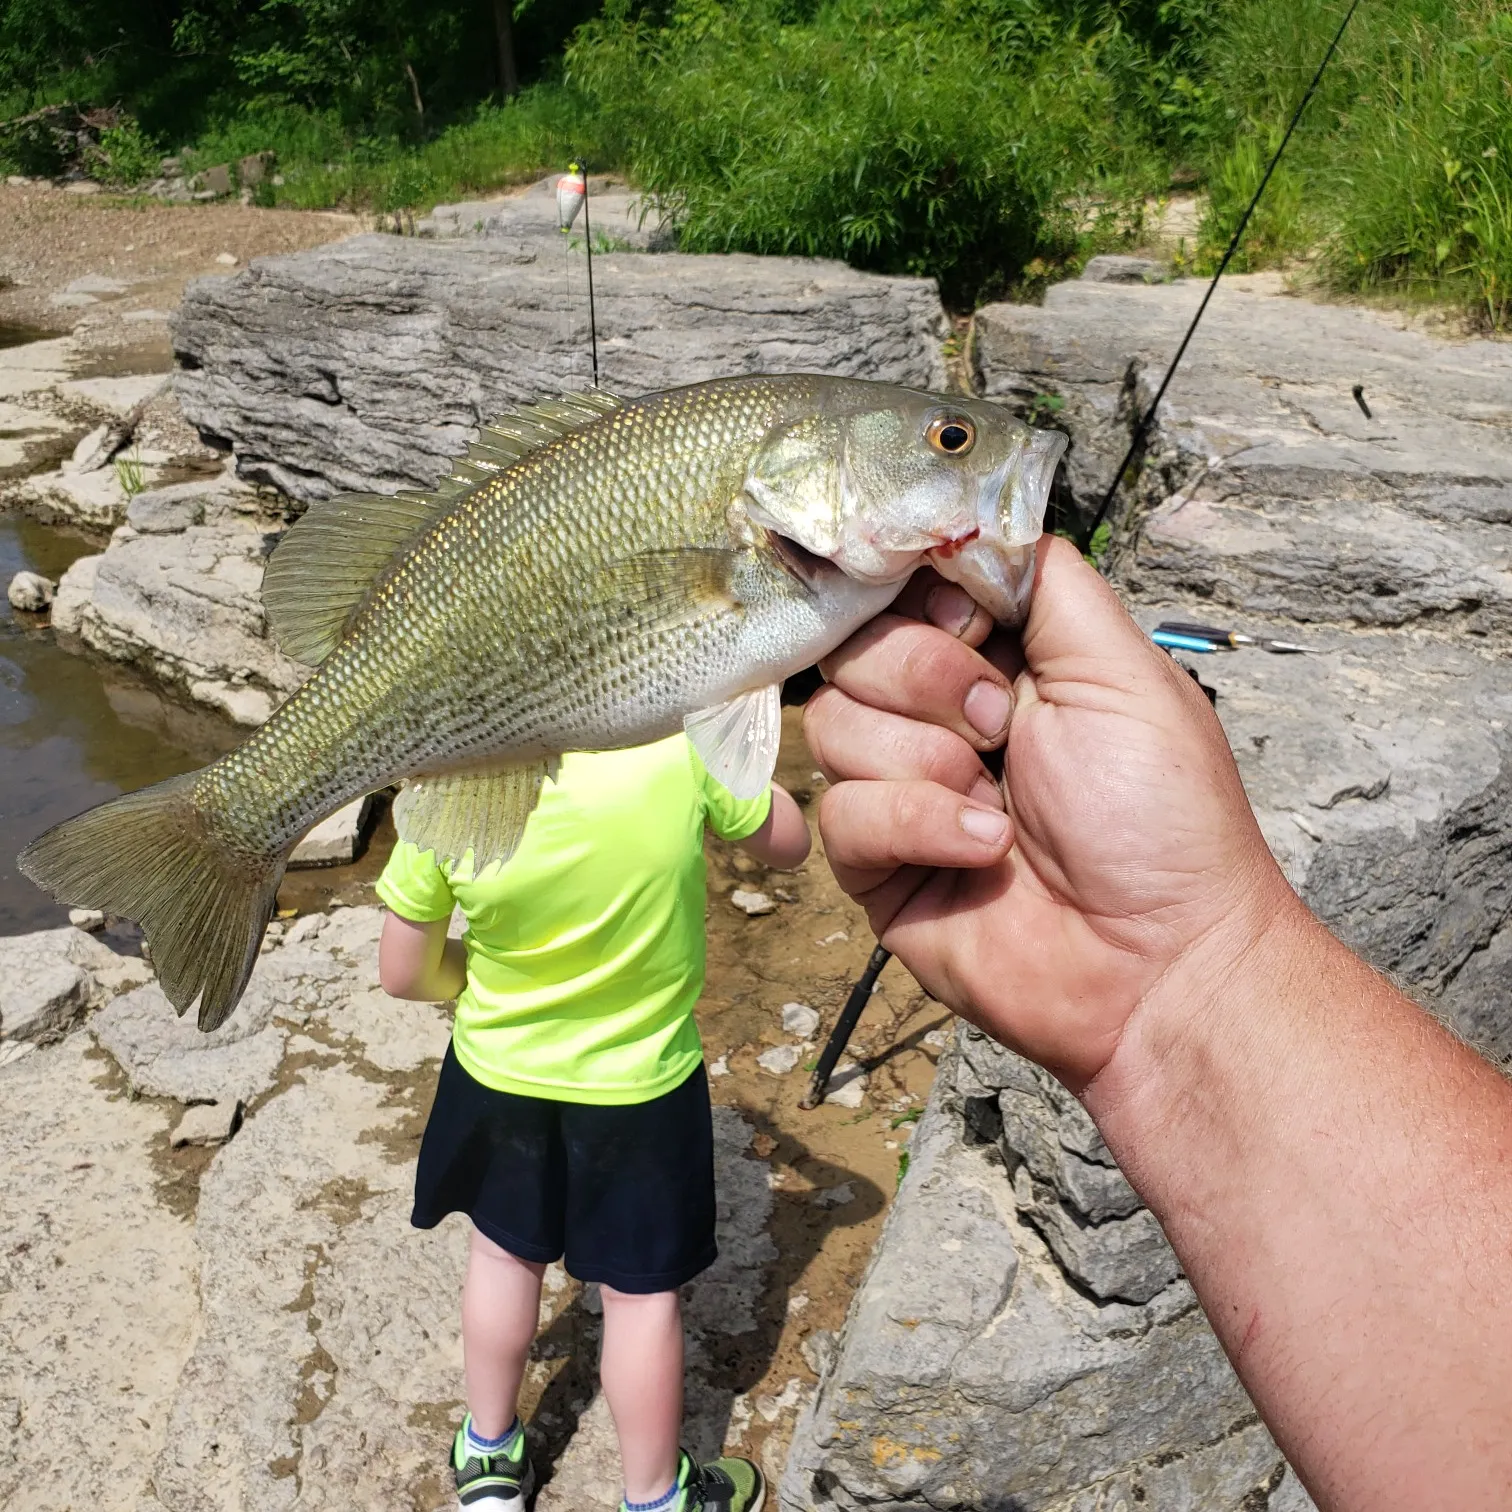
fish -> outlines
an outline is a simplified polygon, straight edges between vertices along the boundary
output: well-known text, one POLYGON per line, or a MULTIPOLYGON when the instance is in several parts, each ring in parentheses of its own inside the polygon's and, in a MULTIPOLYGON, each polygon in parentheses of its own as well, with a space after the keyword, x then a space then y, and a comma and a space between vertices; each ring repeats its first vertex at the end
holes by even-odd
POLYGON ((623 400, 598 390, 545 401, 495 420, 434 491, 343 495, 311 506, 274 549, 261 590, 270 635, 313 674, 240 747, 205 767, 110 801, 47 830, 20 854, 22 872, 62 901, 135 920, 143 928, 163 993, 208 1032, 226 1020, 246 987, 291 849, 312 825, 360 795, 403 783, 393 805, 398 835, 448 862, 471 858, 477 872, 507 862, 563 752, 637 747, 684 729, 712 775, 738 796, 755 797, 771 781, 781 732, 780 687, 890 605, 916 568, 927 561, 1008 624, 1024 614, 1051 478, 1066 441, 1059 432, 1035 430, 992 402, 851 379, 802 374, 729 377, 623 400))

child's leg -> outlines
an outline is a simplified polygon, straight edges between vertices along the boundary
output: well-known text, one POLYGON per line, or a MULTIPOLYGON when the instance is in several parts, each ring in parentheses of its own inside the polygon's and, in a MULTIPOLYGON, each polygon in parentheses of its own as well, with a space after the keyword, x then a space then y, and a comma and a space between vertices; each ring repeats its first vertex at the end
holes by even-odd
POLYGON ((462 1299, 462 1324, 467 1400, 475 1431, 485 1440, 503 1436, 514 1421, 528 1354, 537 1332, 543 1265, 515 1257, 474 1229, 462 1299))
POLYGON ((683 1400, 684 1341, 678 1292, 670 1291, 647 1294, 624 1293, 602 1285, 604 1325, 600 1380, 616 1426, 622 1457, 626 1501, 639 1503, 655 1501, 670 1489, 677 1479, 683 1400))

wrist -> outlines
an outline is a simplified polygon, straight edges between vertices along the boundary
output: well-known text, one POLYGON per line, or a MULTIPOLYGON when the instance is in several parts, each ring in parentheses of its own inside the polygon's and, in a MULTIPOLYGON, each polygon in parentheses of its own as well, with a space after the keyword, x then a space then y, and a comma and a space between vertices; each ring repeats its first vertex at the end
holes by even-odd
POLYGON ((1305 1054, 1306 1033, 1294 1037, 1298 1014, 1305 1014, 1326 962, 1335 955, 1358 965, 1305 907, 1277 871, 1271 885, 1262 885, 1183 951, 1132 1011, 1112 1056, 1081 1096, 1114 1155, 1152 1206, 1159 1209, 1163 1155, 1181 1159, 1193 1153, 1182 1128, 1200 1141, 1223 1129, 1233 1138, 1242 1139, 1256 1081, 1276 1054, 1305 1054))

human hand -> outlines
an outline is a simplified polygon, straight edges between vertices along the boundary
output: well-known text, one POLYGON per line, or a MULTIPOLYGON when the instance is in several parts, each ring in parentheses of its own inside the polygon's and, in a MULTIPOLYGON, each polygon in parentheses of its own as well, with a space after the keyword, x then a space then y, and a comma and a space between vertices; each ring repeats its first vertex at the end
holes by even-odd
POLYGON ((804 733, 831 783, 820 807, 820 829, 836 879, 866 908, 873 930, 937 999, 1081 1089, 1108 1064, 1131 1015, 1157 986, 1245 951, 1273 920, 1301 908, 1266 849, 1217 718, 1191 679, 1141 633, 1107 585, 1067 542, 1049 537, 1041 543, 1038 578, 1022 640, 997 634, 959 589, 920 577, 894 611, 870 623, 822 664, 828 683, 806 706, 804 733), (1004 745, 1004 777, 996 784, 978 754, 1004 745))

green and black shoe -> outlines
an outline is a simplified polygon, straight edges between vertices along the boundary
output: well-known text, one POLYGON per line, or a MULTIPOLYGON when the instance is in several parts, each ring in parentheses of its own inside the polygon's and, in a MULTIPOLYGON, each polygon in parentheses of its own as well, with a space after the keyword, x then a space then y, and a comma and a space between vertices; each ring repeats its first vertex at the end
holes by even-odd
POLYGON ((678 1473, 678 1495, 668 1512, 761 1512, 765 1497, 764 1477, 755 1464, 743 1458, 722 1457, 702 1466, 683 1450, 678 1473))
POLYGON ((534 1474, 523 1429, 516 1438, 513 1450, 483 1457, 468 1448, 466 1434, 469 1419, 465 1419, 455 1436, 451 1458, 460 1512, 522 1512, 534 1488, 534 1474))

